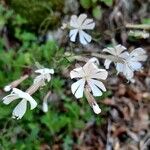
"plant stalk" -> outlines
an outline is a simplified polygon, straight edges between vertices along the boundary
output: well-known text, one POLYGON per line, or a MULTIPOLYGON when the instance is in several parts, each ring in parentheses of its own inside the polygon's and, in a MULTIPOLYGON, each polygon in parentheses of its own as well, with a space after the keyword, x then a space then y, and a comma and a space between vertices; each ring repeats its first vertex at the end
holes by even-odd
POLYGON ((126 26, 126 28, 137 29, 139 29, 150 30, 150 25, 146 24, 132 24, 128 23, 124 26, 126 26))
POLYGON ((123 59, 117 56, 109 55, 102 54, 96 53, 92 53, 91 55, 95 57, 106 59, 108 59, 114 62, 123 63, 124 63, 123 59))

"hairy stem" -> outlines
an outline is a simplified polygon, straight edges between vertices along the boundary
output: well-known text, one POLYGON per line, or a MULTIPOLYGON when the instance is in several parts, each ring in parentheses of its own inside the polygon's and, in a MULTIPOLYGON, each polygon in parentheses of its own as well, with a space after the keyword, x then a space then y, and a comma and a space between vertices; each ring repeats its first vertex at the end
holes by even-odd
POLYGON ((14 81, 11 83, 12 87, 17 87, 18 85, 29 77, 29 75, 25 74, 27 75, 22 76, 18 79, 14 81))
POLYGON ((95 57, 106 59, 108 59, 114 62, 123 63, 124 63, 123 59, 119 57, 111 55, 107 55, 98 53, 92 53, 91 55, 95 57))
POLYGON ((96 102, 94 98, 90 92, 89 87, 86 87, 84 91, 85 96, 90 106, 92 107, 92 105, 96 103, 96 102))
POLYGON ((146 24, 129 24, 129 23, 125 25, 126 27, 126 28, 139 29, 150 30, 150 25, 146 24))
POLYGON ((43 81, 42 80, 38 82, 31 85, 26 91, 27 93, 31 95, 35 93, 43 84, 43 81))

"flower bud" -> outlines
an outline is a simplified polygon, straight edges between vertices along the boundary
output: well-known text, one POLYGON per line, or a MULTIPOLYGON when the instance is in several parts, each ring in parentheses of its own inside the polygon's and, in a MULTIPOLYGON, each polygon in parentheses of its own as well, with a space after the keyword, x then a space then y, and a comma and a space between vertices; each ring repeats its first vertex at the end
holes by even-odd
POLYGON ((98 103, 94 103, 92 106, 94 112, 97 114, 101 113, 101 110, 97 104, 98 103))

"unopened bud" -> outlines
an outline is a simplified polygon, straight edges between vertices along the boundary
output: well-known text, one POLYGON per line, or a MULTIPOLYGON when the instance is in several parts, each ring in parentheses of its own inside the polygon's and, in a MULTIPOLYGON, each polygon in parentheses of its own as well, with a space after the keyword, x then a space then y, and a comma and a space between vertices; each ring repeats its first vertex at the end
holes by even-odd
POLYGON ((18 79, 9 84, 4 87, 4 91, 7 92, 8 92, 13 88, 15 88, 21 83, 29 77, 28 75, 23 75, 25 76, 22 76, 18 79))
POLYGON ((101 109, 99 107, 97 103, 94 103, 92 106, 94 112, 97 114, 101 113, 101 109))
POLYGON ((95 114, 97 114, 101 113, 101 110, 96 102, 96 101, 92 95, 91 94, 88 86, 86 87, 84 92, 88 102, 92 108, 95 114))
POLYGON ((49 91, 46 95, 43 100, 43 104, 42 108, 43 112, 46 112, 44 113, 48 112, 48 99, 51 93, 51 91, 49 91))

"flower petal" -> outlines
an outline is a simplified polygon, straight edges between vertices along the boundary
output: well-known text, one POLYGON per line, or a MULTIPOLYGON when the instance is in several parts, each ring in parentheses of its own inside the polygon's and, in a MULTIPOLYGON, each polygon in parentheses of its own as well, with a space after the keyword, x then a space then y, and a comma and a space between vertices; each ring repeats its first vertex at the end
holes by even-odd
POLYGON ((81 79, 71 85, 71 90, 73 94, 74 94, 77 99, 80 98, 84 97, 83 96, 83 92, 84 90, 85 80, 83 79, 81 79))
POLYGON ((13 88, 12 91, 13 94, 16 94, 20 97, 22 97, 22 94, 23 96, 25 92, 22 91, 16 88, 13 88))
POLYGON ((109 69, 109 67, 112 61, 107 59, 106 59, 104 63, 105 68, 108 69, 109 69))
POLYGON ((29 97, 25 99, 29 101, 30 105, 30 109, 32 110, 37 106, 37 102, 29 95, 29 97))
POLYGON ((13 118, 21 119, 24 115, 26 111, 27 107, 27 102, 24 98, 22 101, 21 99, 21 102, 17 105, 13 111, 12 115, 12 119, 13 118))
POLYGON ((76 15, 72 15, 70 21, 70 26, 74 28, 79 28, 78 21, 78 19, 76 15))
POLYGON ((85 72, 85 76, 88 76, 90 79, 91 77, 95 71, 96 73, 98 69, 97 65, 95 65, 95 64, 88 61, 83 67, 83 71, 85 72))
POLYGON ((35 78, 33 82, 35 84, 41 82, 41 80, 45 80, 43 79, 43 75, 40 75, 36 77, 35 78))
POLYGON ((126 50, 126 47, 125 47, 120 44, 114 47, 114 48, 116 51, 117 56, 119 56, 122 52, 126 50))
POLYGON ((82 78, 84 76, 84 72, 82 67, 78 67, 80 68, 73 69, 70 73, 70 75, 71 79, 76 78, 82 78))
POLYGON ((39 69, 35 71, 35 73, 46 74, 54 74, 54 69, 44 68, 43 69, 39 69))
POLYGON ((95 21, 94 23, 93 19, 87 19, 83 22, 82 27, 82 29, 87 29, 92 30, 95 26, 95 21))
POLYGON ((133 70, 126 64, 125 63, 125 67, 123 71, 124 76, 129 80, 131 80, 133 78, 134 74, 133 70))
POLYGON ((131 68, 136 71, 141 69, 142 65, 140 62, 131 62, 130 65, 131 68))
POLYGON ((116 67, 117 73, 123 72, 125 68, 125 65, 121 63, 116 63, 116 67))
POLYGON ((107 78, 108 74, 108 72, 104 69, 98 69, 97 65, 96 65, 92 62, 90 61, 91 59, 83 66, 84 73, 85 72, 88 77, 93 78, 105 80, 107 78))
POLYGON ((127 49, 123 46, 119 44, 120 45, 118 45, 114 47, 108 47, 102 50, 105 52, 107 52, 115 56, 120 56, 121 53, 125 50, 127 49))
POLYGON ((103 91, 106 91, 106 89, 103 83, 100 81, 92 79, 90 79, 91 83, 92 81, 93 83, 94 84, 103 91))
POLYGON ((4 104, 8 105, 9 104, 13 101, 20 98, 19 97, 17 94, 11 94, 9 95, 8 95, 2 99, 4 104))
POLYGON ((128 52, 124 52, 122 53, 118 56, 125 59, 125 61, 129 59, 130 57, 129 53, 128 52))
POLYGON ((147 57, 145 50, 142 48, 137 48, 133 50, 130 54, 130 56, 131 56, 133 61, 146 61, 147 57))
POLYGON ((80 42, 84 45, 89 44, 87 43, 91 42, 92 39, 90 35, 81 30, 79 32, 79 38, 80 42))
POLYGON ((96 65, 97 67, 99 64, 99 60, 95 57, 91 58, 90 58, 87 63, 92 63, 96 65))
POLYGON ((70 30, 69 36, 71 41, 74 42, 75 42, 78 31, 78 29, 74 29, 70 30))
POLYGON ((79 18, 78 16, 78 22, 77 20, 79 27, 83 24, 83 23, 87 17, 87 15, 85 14, 80 14, 79 18))
POLYGON ((117 55, 117 54, 114 48, 110 47, 106 47, 108 48, 105 48, 101 51, 109 53, 115 56, 117 55))
POLYGON ((47 82, 50 82, 51 78, 51 75, 49 74, 45 74, 45 80, 46 78, 47 82))
POLYGON ((35 108, 37 105, 36 101, 27 93, 20 90, 16 88, 13 88, 12 92, 18 95, 20 99, 21 98, 22 98, 30 102, 30 108, 31 110, 35 108))
POLYGON ((104 69, 98 69, 92 72, 94 73, 91 75, 91 78, 99 79, 104 80, 107 78, 108 74, 108 72, 104 69))
MULTIPOLYGON (((88 82, 88 84, 90 87, 94 96, 101 96, 102 94, 102 92, 101 91, 95 83, 96 80, 90 79, 86 81, 88 82)), ((103 86, 102 88, 104 88, 103 86)), ((99 82, 100 82, 100 81, 99 80, 99 82)), ((101 85, 100 84, 100 86, 101 86, 101 85)))

